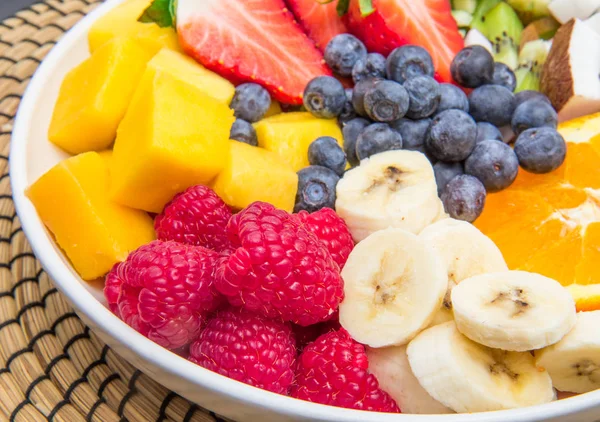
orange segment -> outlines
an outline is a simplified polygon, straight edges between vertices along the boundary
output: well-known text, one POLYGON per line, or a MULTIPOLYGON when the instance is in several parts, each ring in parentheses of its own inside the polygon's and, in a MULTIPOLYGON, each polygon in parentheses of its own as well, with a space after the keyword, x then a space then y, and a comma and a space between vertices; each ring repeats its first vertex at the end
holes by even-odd
POLYGON ((600 283, 600 223, 596 222, 588 225, 583 238, 583 256, 576 269, 576 274, 575 283, 584 285, 600 283))
POLYGON ((587 200, 588 196, 585 191, 567 184, 562 184, 560 185, 552 185, 547 187, 539 192, 546 202, 554 209, 567 209, 579 207, 581 205, 587 200))
POLYGON ((576 303, 576 308, 578 312, 585 312, 589 311, 600 310, 600 284, 586 285, 585 286, 574 284, 567 287, 576 303))
POLYGON ((565 181, 576 187, 599 189, 600 187, 600 158, 590 143, 567 143, 567 156, 565 174, 565 181))

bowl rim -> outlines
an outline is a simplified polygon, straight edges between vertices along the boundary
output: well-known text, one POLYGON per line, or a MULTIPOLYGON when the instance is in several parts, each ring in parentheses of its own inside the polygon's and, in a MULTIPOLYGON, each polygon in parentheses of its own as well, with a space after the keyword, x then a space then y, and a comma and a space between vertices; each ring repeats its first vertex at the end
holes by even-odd
POLYGON ((125 0, 107 0, 86 16, 67 32, 48 54, 36 71, 24 94, 16 117, 11 140, 9 159, 10 165, 9 173, 15 207, 25 234, 36 256, 57 287, 75 308, 94 324, 145 361, 169 373, 220 395, 232 398, 242 403, 291 417, 301 417, 324 421, 349 422, 361 421, 368 422, 395 422, 409 419, 436 422, 499 422, 509 420, 515 422, 525 422, 563 416, 600 406, 600 390, 563 400, 525 408, 472 414, 433 415, 389 414, 346 409, 307 402, 266 391, 228 378, 203 368, 175 355, 142 335, 119 319, 90 293, 62 260, 33 206, 25 194, 28 182, 27 167, 27 140, 30 135, 29 128, 34 124, 36 106, 39 102, 43 86, 61 60, 86 33, 94 21, 125 0))

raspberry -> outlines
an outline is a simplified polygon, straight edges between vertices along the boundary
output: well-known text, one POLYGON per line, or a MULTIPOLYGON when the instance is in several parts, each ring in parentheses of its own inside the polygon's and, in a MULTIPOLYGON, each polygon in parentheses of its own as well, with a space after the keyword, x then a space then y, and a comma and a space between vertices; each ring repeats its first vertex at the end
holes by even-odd
POLYGON ((313 342, 322 335, 331 331, 335 331, 341 328, 338 317, 336 312, 335 318, 316 324, 304 327, 299 325, 293 324, 292 329, 296 338, 296 344, 298 351, 303 351, 304 347, 313 342))
POLYGON ((316 235, 326 246, 335 262, 339 265, 340 269, 345 265, 347 259, 354 247, 354 242, 349 230, 344 221, 339 217, 335 211, 329 208, 322 208, 321 210, 311 213, 304 211, 300 211, 296 216, 303 222, 304 227, 316 235))
POLYGON ((187 244, 201 246, 218 251, 224 250, 229 247, 226 231, 226 226, 232 215, 231 211, 216 193, 206 186, 199 185, 188 188, 185 192, 176 195, 165 207, 162 213, 155 218, 155 229, 159 240, 171 240, 187 244))
POLYGON ((291 389, 291 396, 313 402, 347 408, 362 410, 396 413, 401 412, 395 401, 384 391, 380 389, 376 377, 368 372, 368 361, 364 346, 354 341, 344 329, 323 334, 314 342, 306 347, 298 359, 295 381, 291 389))
POLYGON ((294 378, 294 371, 296 355, 295 342, 292 332, 288 324, 268 319, 244 310, 232 308, 218 312, 208 323, 198 338, 190 347, 190 360, 208 369, 236 380, 273 392, 287 395, 294 378))
POLYGON ((245 308, 271 318, 278 318, 304 326, 327 320, 336 310, 343 297, 343 282, 337 266, 323 243, 313 234, 304 229, 296 218, 284 211, 275 209, 272 205, 256 202, 233 217, 228 224, 228 231, 233 244, 237 249, 224 262, 220 268, 216 280, 216 287, 228 300, 233 306, 245 308))
POLYGON ((216 309, 220 302, 220 298, 213 285, 215 268, 218 261, 218 253, 205 248, 172 242, 155 241, 141 247, 130 254, 126 261, 115 266, 107 276, 104 293, 110 308, 126 323, 155 342, 171 350, 179 348, 189 343, 199 335, 202 324, 208 313, 216 309))

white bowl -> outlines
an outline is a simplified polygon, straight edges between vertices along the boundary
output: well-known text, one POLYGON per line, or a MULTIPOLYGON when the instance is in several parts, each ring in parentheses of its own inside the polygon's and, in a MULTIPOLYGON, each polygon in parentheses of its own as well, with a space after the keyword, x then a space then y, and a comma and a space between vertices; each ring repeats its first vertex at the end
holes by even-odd
POLYGON ((25 196, 25 189, 41 175, 67 155, 47 141, 47 131, 61 81, 68 71, 88 56, 86 33, 95 20, 123 0, 108 0, 68 32, 46 58, 32 80, 22 101, 14 128, 10 156, 10 173, 15 204, 25 233, 42 265, 74 307, 81 318, 113 349, 135 366, 167 387, 201 406, 238 421, 303 421, 312 420, 357 422, 399 422, 413 420, 432 422, 508 422, 555 421, 567 422, 600 421, 600 391, 595 392, 539 406, 508 411, 471 414, 430 416, 426 415, 397 415, 356 411, 308 403, 261 390, 208 371, 183 359, 152 342, 121 321, 105 307, 101 287, 88 284, 77 275, 49 235, 32 204, 25 196))

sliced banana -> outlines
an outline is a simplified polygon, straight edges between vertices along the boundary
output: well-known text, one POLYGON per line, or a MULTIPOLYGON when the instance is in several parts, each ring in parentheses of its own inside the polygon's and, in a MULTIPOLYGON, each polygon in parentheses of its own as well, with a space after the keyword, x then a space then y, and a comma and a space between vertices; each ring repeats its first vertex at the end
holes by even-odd
POLYGON ((539 369, 535 366, 533 356, 527 352, 511 352, 492 349, 469 340, 458 331, 453 321, 426 329, 408 344, 407 351, 408 359, 412 370, 422 387, 436 400, 456 412, 463 413, 491 411, 523 407, 550 402, 555 397, 551 379, 547 372, 539 369))
POLYGON ((344 289, 345 297, 339 308, 340 324, 359 342, 375 348, 405 344, 430 323, 434 315, 439 308, 447 285, 445 269, 438 254, 415 235, 402 229, 390 228, 372 234, 356 246, 350 255, 341 274, 344 281, 344 289))
POLYGON ((452 320, 452 311, 451 292, 454 287, 463 280, 478 275, 491 272, 508 271, 507 266, 501 252, 493 242, 472 224, 449 218, 445 218, 425 228, 418 236, 434 248, 441 256, 446 266, 447 271, 448 287, 441 309, 432 322, 435 325, 452 320))
POLYGON ((575 303, 567 290, 556 281, 538 274, 521 271, 506 271, 481 275, 464 280, 452 290, 451 296, 456 324, 461 333, 480 344, 499 349, 514 351, 525 351, 539 349, 558 342, 573 328, 576 318, 575 303))
POLYGON ((443 414, 454 413, 453 411, 431 397, 423 388, 413 374, 409 364, 406 352, 406 345, 377 349, 367 348, 367 353, 369 364, 369 371, 373 373, 377 378, 381 388, 389 394, 396 402, 402 410, 403 413, 412 414, 443 414))
POLYGON ((402 150, 379 153, 361 162, 359 166, 346 172, 337 186, 336 212, 345 220, 355 241, 359 242, 372 233, 390 227, 400 228, 417 234, 439 216, 441 202, 438 197, 434 174, 429 160, 421 152, 402 150))
POLYGON ((561 391, 576 393, 585 393, 600 388, 600 311, 577 313, 575 326, 561 341, 544 349, 535 352, 536 364, 541 368, 547 370, 551 377, 555 388, 561 391))

